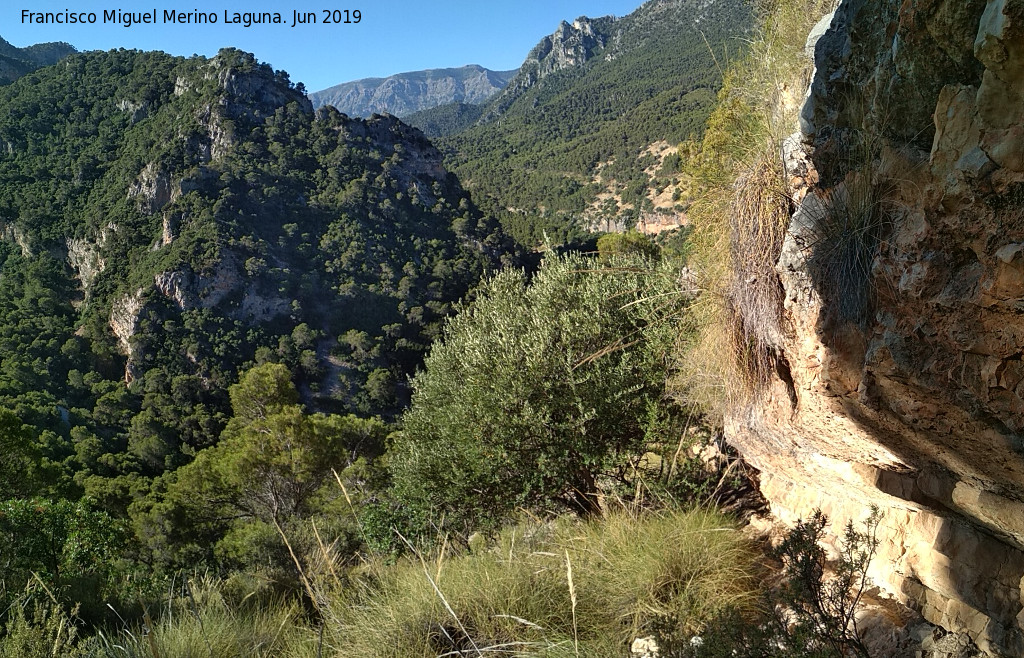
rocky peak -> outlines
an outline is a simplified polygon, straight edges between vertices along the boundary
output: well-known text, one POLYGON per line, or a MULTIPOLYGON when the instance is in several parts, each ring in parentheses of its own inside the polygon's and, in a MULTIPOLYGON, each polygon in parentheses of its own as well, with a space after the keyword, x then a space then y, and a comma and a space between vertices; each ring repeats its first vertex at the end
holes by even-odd
POLYGON ((499 106, 506 107, 522 93, 547 76, 562 70, 581 67, 589 61, 608 44, 610 37, 605 31, 601 30, 593 19, 582 16, 570 23, 563 20, 553 34, 545 37, 531 50, 517 74, 500 97, 499 106))
POLYGON ((301 86, 292 85, 286 73, 273 70, 268 63, 258 63, 252 54, 226 47, 210 60, 210 70, 205 77, 216 80, 223 93, 220 102, 227 116, 235 120, 258 122, 278 109, 292 102, 298 103, 303 112, 311 114, 313 109, 301 86))

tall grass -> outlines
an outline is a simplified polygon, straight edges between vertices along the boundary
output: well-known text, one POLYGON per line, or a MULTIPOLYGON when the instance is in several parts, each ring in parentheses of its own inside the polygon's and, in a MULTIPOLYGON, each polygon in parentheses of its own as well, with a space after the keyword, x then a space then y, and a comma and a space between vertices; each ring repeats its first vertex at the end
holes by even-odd
POLYGON ((366 578, 330 606, 329 624, 334 655, 348 657, 507 656, 576 656, 622 658, 634 638, 664 631, 697 633, 702 624, 727 607, 743 607, 753 600, 751 575, 755 556, 744 538, 725 518, 708 510, 637 514, 618 510, 601 521, 520 526, 503 532, 493 548, 446 558, 413 557, 374 577, 366 578))
POLYGON ((311 658, 318 655, 318 634, 306 624, 304 612, 295 601, 275 596, 261 596, 259 584, 247 583, 251 587, 240 589, 238 582, 217 580, 213 578, 197 578, 178 586, 161 610, 147 611, 144 626, 112 633, 99 633, 87 641, 82 649, 82 655, 109 658, 223 658, 243 656, 255 658, 273 657, 292 658, 311 658))
POLYGON ((808 270, 816 288, 826 304, 827 319, 833 323, 848 323, 862 326, 870 318, 875 296, 872 284, 871 268, 883 237, 890 227, 894 210, 885 203, 886 184, 872 181, 871 171, 866 165, 846 175, 843 183, 820 193, 818 202, 803 206, 810 215, 810 229, 812 240, 807 261, 808 270))
POLYGON ((684 170, 693 182, 689 216, 693 227, 691 259, 700 275, 703 294, 690 310, 699 336, 685 353, 676 386, 681 395, 700 404, 713 417, 752 401, 779 364, 779 345, 787 329, 783 309, 782 288, 774 269, 787 229, 791 202, 781 156, 782 140, 796 129, 799 101, 809 82, 813 63, 804 51, 805 37, 818 19, 831 8, 832 0, 776 0, 761 3, 764 25, 751 46, 749 55, 725 74, 725 82, 702 142, 682 148, 691 155, 684 170))

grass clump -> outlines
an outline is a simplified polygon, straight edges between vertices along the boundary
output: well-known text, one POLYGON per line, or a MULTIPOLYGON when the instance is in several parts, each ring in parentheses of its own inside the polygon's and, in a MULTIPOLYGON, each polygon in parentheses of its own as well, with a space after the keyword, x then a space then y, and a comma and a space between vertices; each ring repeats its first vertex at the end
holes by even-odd
POLYGON ((800 100, 809 82, 812 63, 804 49, 805 37, 818 19, 832 7, 832 0, 776 0, 759 4, 763 27, 751 45, 749 55, 726 72, 725 82, 702 142, 684 145, 680 150, 689 154, 684 174, 692 181, 688 215, 693 225, 691 262, 701 276, 700 287, 705 291, 690 310, 699 336, 686 354, 676 386, 689 399, 699 403, 713 416, 745 404, 760 392, 772 373, 786 367, 777 350, 787 329, 783 308, 783 292, 775 268, 789 223, 791 203, 781 152, 782 140, 795 129, 800 100))
POLYGON ((318 656, 318 634, 305 623, 304 612, 294 599, 261 595, 261 587, 249 587, 249 592, 242 595, 239 583, 211 578, 198 578, 178 585, 161 610, 154 611, 155 621, 147 610, 143 626, 109 635, 101 632, 84 643, 80 655, 110 658, 200 658, 245 656, 256 658, 268 657, 297 658, 318 656))
POLYGON ((870 318, 876 292, 872 283, 871 268, 885 234, 890 226, 893 209, 885 206, 886 185, 872 181, 871 172, 866 164, 847 174, 843 182, 805 201, 802 209, 809 214, 811 239, 808 249, 807 267, 815 287, 825 302, 829 320, 840 324, 847 323, 861 326, 870 318))
POLYGON ((742 535, 722 515, 704 510, 636 514, 617 510, 599 521, 521 525, 503 532, 491 548, 450 556, 444 548, 434 558, 419 555, 364 580, 329 608, 334 655, 354 658, 474 655, 622 657, 635 637, 654 634, 695 632, 703 623, 725 609, 747 606, 753 599, 751 575, 755 555, 742 535))

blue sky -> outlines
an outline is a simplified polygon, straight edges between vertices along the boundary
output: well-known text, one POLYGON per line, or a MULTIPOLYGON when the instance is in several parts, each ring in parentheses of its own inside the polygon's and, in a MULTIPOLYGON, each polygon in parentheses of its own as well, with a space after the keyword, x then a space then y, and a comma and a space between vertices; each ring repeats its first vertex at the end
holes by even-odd
POLYGON ((292 81, 305 83, 310 92, 351 79, 385 76, 403 71, 477 64, 496 70, 515 69, 539 38, 554 31, 559 22, 581 16, 626 15, 641 4, 643 0, 520 0, 505 2, 482 0, 380 0, 368 3, 301 0, 172 0, 168 3, 127 1, 105 3, 94 0, 3 0, 0 10, 0 36, 18 47, 46 41, 67 41, 80 50, 123 48, 161 50, 178 55, 213 55, 220 47, 233 46, 256 54, 258 58, 290 73, 292 81), (291 28, 293 11, 315 13, 319 21, 325 9, 360 9, 363 20, 356 25, 302 25, 291 28), (22 22, 22 10, 37 12, 95 12, 97 24, 73 25, 32 25, 22 22), (287 25, 225 25, 224 12, 279 12, 287 25), (168 25, 162 24, 163 10, 216 12, 218 23, 202 25, 168 25), (157 12, 157 25, 102 24, 103 10, 157 12))

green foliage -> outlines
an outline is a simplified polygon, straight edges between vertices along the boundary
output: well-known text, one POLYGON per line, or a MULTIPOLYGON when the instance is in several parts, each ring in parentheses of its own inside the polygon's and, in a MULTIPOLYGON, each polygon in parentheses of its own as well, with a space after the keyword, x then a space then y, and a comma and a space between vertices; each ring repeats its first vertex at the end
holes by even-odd
POLYGON ((842 658, 848 656, 869 658, 869 653, 860 636, 857 619, 859 604, 867 586, 867 571, 879 544, 876 534, 881 518, 879 510, 873 506, 860 531, 850 521, 844 530, 838 559, 830 562, 822 544, 828 519, 817 509, 809 519, 799 521, 772 553, 783 565, 783 583, 776 589, 768 591, 760 609, 770 612, 752 620, 734 609, 708 624, 700 644, 685 642, 678 652, 667 654, 703 658, 735 656, 741 658, 756 658, 769 656, 805 658, 842 658))
POLYGON ((78 658, 84 655, 76 645, 79 633, 75 611, 69 613, 47 598, 48 592, 36 583, 8 608, 4 635, 0 637, 0 658, 51 658, 57 656, 64 658, 78 658))
POLYGON ((383 422, 354 417, 304 413, 286 367, 267 363, 250 370, 229 390, 234 412, 217 445, 200 451, 194 460, 166 478, 166 491, 158 500, 138 503, 133 509, 139 534, 147 540, 158 559, 180 563, 196 559, 221 562, 239 568, 270 568, 290 574, 295 566, 284 543, 288 537, 301 544, 302 552, 317 552, 309 524, 319 522, 330 542, 340 540, 345 546, 354 540, 355 529, 337 521, 342 493, 335 478, 358 472, 365 461, 381 454, 386 431, 383 422))
POLYGON ((614 259, 607 264, 581 256, 548 257, 531 283, 521 271, 506 271, 489 280, 478 292, 475 301, 451 320, 414 382, 414 399, 390 452, 396 495, 404 514, 434 512, 459 531, 508 518, 517 507, 570 509, 585 515, 599 511, 597 480, 602 474, 616 474, 624 455, 637 451, 645 439, 649 405, 661 405, 670 348, 677 336, 672 323, 687 299, 677 291, 674 269, 641 259, 614 259))
POLYGON ((650 144, 664 139, 672 145, 701 135, 721 84, 721 67, 746 49, 742 38, 752 25, 750 9, 744 2, 721 2, 700 10, 687 1, 647 3, 628 16, 612 22, 600 18, 593 24, 608 45, 596 48, 585 65, 558 70, 538 80, 528 61, 511 85, 483 108, 481 122, 440 141, 456 171, 484 210, 499 218, 507 230, 524 244, 543 244, 546 238, 567 243, 591 228, 598 215, 591 207, 599 193, 609 188, 637 200, 652 182, 645 170, 650 164, 641 154, 650 144), (702 12, 700 30, 692 28, 693 15, 702 12))
POLYGON ((0 225, 0 401, 31 433, 11 438, 41 464, 31 492, 73 498, 87 493, 112 512, 124 513, 127 501, 117 478, 153 478, 187 463, 194 453, 215 443, 229 418, 227 390, 243 370, 268 361, 288 366, 305 398, 330 411, 394 417, 408 400, 407 382, 453 305, 510 247, 493 221, 484 219, 455 179, 421 164, 441 157, 422 135, 389 117, 362 123, 328 110, 314 114, 286 74, 230 48, 211 60, 125 50, 76 54, 3 88, 0 99, 0 225), (338 339, 351 330, 367 337, 359 351, 350 351, 338 339), (116 337, 110 327, 114 317, 133 334, 116 337))
POLYGON ((362 123, 328 110, 314 114, 288 76, 232 48, 210 60, 124 50, 76 54, 0 89, 0 487, 11 510, 41 508, 45 524, 10 515, 3 523, 3 558, 14 555, 4 576, 5 593, 20 591, 36 570, 66 601, 83 601, 83 617, 90 624, 106 583, 120 578, 122 597, 132 593, 140 561, 148 572, 194 564, 264 566, 290 579, 295 568, 283 545, 282 530, 302 551, 317 542, 310 520, 343 552, 357 544, 351 511, 342 514, 332 469, 350 483, 382 449, 384 425, 373 417, 394 417, 408 400, 408 381, 457 300, 508 253, 509 241, 480 213, 454 178, 439 170, 440 154, 417 132, 389 117, 362 123), (132 561, 115 575, 77 569, 96 591, 79 593, 63 548, 82 529, 60 519, 77 514, 80 522, 102 518, 121 539, 95 560, 105 568, 132 561), (128 510, 140 547, 123 531, 128 510), (336 415, 307 414, 301 401, 336 415), (242 388, 231 386, 251 370, 242 388))
MULTIPOLYGON (((105 612, 100 601, 114 586, 119 573, 117 562, 130 538, 126 525, 102 511, 95 510, 86 502, 32 500, 9 500, 0 502, 0 559, 5 566, 0 578, 0 605, 10 611, 18 593, 27 585, 38 585, 55 604, 85 604, 83 614, 94 622, 101 620, 105 612)), ((21 623, 12 617, 7 617, 8 623, 21 623)))
POLYGON ((30 495, 39 489, 39 474, 42 464, 42 457, 31 428, 25 426, 15 414, 7 409, 0 409, 0 490, 9 496, 19 496, 30 495))
POLYGON ((611 233, 602 235, 597 241, 598 252, 602 260, 608 260, 615 256, 620 256, 632 254, 642 257, 656 259, 661 256, 661 250, 657 244, 645 235, 634 230, 623 233, 611 233))
POLYGON ((51 65, 70 54, 76 52, 75 48, 64 42, 52 42, 36 44, 23 48, 15 47, 0 37, 0 85, 9 83, 21 76, 42 67, 51 65))
POLYGON ((418 111, 403 118, 405 122, 420 129, 430 138, 447 137, 457 134, 467 129, 480 119, 486 106, 469 104, 460 102, 455 102, 429 109, 418 111))

